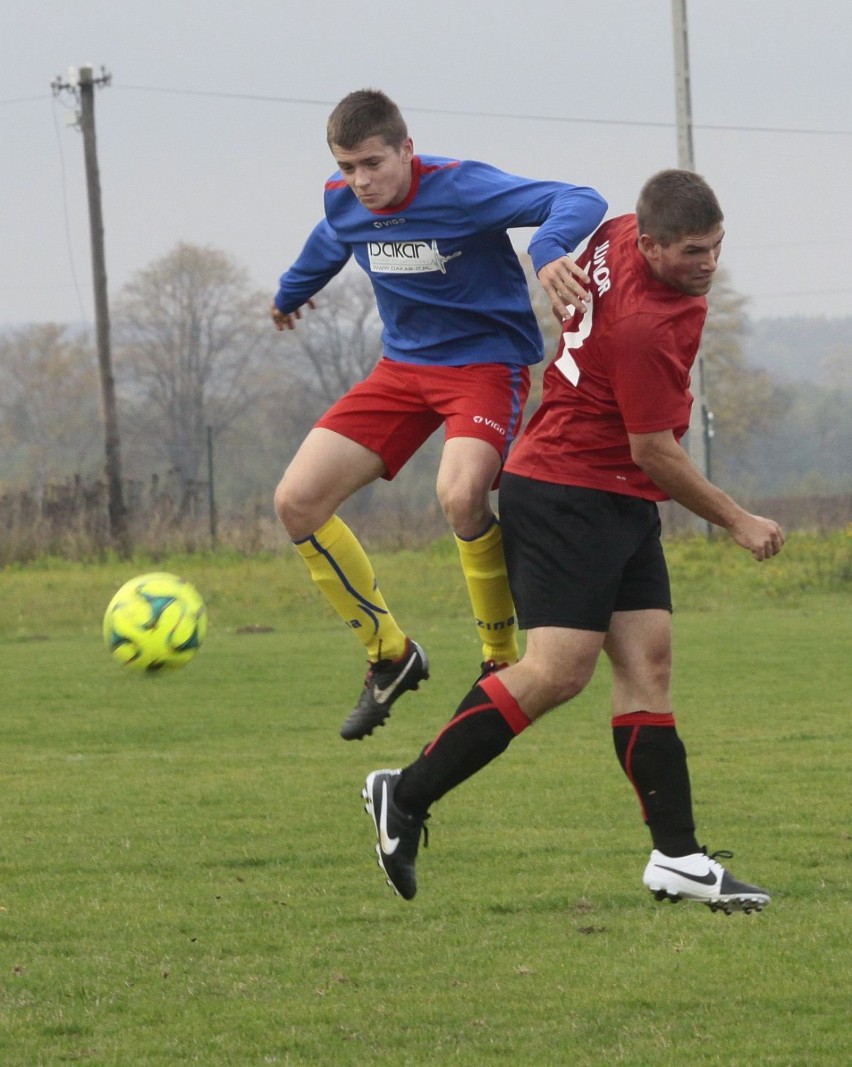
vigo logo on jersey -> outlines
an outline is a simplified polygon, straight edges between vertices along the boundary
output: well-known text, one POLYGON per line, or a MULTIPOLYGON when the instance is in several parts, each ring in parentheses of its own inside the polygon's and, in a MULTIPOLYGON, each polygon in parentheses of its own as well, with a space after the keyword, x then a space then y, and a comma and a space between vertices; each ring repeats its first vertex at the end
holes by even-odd
POLYGON ((445 257, 440 253, 436 241, 416 241, 367 242, 367 248, 370 270, 375 273, 405 273, 446 272, 445 263, 461 255, 461 251, 445 257))

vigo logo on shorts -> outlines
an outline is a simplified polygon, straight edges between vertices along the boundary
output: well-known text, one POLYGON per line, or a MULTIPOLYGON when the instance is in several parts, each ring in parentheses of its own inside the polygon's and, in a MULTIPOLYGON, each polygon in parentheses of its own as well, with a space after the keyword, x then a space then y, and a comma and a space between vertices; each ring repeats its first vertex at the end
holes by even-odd
POLYGON ((501 436, 505 437, 507 433, 506 428, 494 420, 484 416, 474 416, 473 419, 474 423, 484 425, 488 428, 496 430, 501 436))

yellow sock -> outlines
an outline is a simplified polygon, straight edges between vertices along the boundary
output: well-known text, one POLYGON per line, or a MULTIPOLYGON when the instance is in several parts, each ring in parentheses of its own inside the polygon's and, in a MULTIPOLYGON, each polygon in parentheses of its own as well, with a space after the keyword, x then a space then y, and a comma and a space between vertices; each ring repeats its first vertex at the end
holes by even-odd
POLYGON ((508 582, 500 525, 496 518, 485 533, 469 541, 455 537, 477 627, 482 643, 482 661, 494 660, 499 663, 515 663, 519 656, 515 613, 508 582))
POLYGON ((294 545, 305 562, 312 578, 331 606, 366 648, 370 661, 399 658, 405 650, 406 637, 391 614, 379 589, 372 566, 361 544, 346 524, 338 516, 334 516, 309 537, 294 545))

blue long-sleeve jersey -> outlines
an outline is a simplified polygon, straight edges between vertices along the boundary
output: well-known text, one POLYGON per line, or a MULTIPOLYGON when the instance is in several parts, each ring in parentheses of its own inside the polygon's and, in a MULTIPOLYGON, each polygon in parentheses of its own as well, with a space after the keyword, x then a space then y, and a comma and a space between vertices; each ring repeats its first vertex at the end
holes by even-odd
POLYGON ((506 231, 515 227, 538 227, 528 247, 535 270, 571 251, 597 227, 607 208, 606 202, 591 188, 519 177, 480 162, 416 155, 412 162, 412 184, 404 203, 374 213, 360 203, 338 171, 325 185, 325 218, 314 228, 297 260, 281 277, 274 304, 284 313, 292 312, 325 286, 353 256, 371 279, 383 328, 383 346, 386 357, 407 363, 454 365, 488 362, 528 365, 542 360, 542 338, 532 309, 525 275, 506 231))

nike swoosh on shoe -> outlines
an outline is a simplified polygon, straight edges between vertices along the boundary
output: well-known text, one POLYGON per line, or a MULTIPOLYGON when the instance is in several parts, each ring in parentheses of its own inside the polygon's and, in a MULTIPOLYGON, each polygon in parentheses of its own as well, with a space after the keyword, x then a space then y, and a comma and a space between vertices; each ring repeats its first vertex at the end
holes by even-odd
POLYGON ((712 870, 703 875, 695 875, 682 870, 659 864, 655 864, 659 868, 670 872, 694 882, 705 885, 712 885, 717 881, 717 876, 712 870))
POLYGON ((376 703, 383 704, 391 697, 403 681, 414 665, 417 659, 417 654, 413 652, 404 668, 397 676, 390 685, 381 690, 378 685, 374 685, 373 692, 373 697, 376 703))
POLYGON ((379 835, 380 847, 383 854, 388 855, 392 855, 396 850, 399 844, 399 837, 393 838, 389 837, 387 829, 387 810, 388 806, 387 785, 387 781, 382 781, 382 800, 379 824, 379 835))

